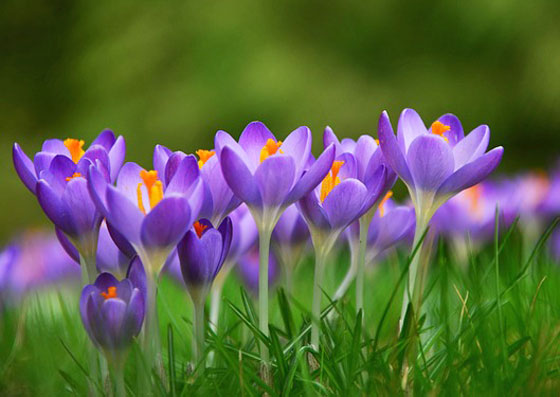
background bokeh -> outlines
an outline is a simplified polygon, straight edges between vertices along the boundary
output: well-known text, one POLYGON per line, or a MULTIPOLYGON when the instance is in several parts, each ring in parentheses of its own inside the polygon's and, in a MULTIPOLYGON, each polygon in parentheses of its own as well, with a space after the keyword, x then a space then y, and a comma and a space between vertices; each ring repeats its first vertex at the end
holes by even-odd
POLYGON ((402 107, 415 107, 428 123, 442 113, 453 112, 460 117, 467 131, 484 122, 492 129, 491 147, 502 144, 507 148, 500 171, 512 172, 527 168, 548 168, 559 151, 560 111, 560 2, 541 0, 406 1, 402 0, 360 1, 295 1, 169 2, 115 1, 78 2, 71 0, 38 1, 2 0, 0 7, 0 180, 0 245, 22 228, 48 224, 34 199, 19 181, 11 163, 11 144, 17 140, 29 154, 39 149, 42 141, 49 137, 76 137, 90 142, 102 128, 109 127, 127 137, 128 159, 150 166, 153 146, 158 143, 189 152, 211 147, 213 134, 220 128, 237 135, 250 120, 261 119, 280 137, 302 124, 312 128, 317 152, 324 125, 331 125, 337 133, 353 136, 363 133, 375 134, 378 114, 386 108, 395 123, 402 107))

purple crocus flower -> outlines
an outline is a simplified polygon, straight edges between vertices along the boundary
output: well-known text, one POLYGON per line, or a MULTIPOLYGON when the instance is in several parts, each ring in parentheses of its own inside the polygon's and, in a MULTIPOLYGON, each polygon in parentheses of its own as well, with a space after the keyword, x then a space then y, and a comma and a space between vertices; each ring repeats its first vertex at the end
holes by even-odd
MULTIPOLYGON (((90 167, 89 187, 91 194, 98 208, 107 220, 110 232, 113 229, 133 247, 154 277, 158 274, 170 252, 197 217, 203 201, 202 183, 199 178, 199 168, 195 157, 178 151, 164 158, 157 146, 154 155, 154 170, 147 171, 135 163, 129 162, 123 166, 117 178, 116 186, 109 185, 96 168, 90 167)), ((111 233, 112 238, 117 242, 119 238, 111 233)), ((122 248, 123 243, 116 243, 122 248)))
MULTIPOLYGON (((145 313, 145 296, 143 290, 144 284, 128 277, 119 282, 112 274, 104 272, 100 274, 92 285, 87 285, 83 288, 80 300, 80 313, 84 327, 95 346, 103 352, 109 362, 116 363, 122 362, 133 339, 140 333, 145 313)), ((131 265, 131 269, 137 266, 136 272, 142 272, 142 265, 139 258, 135 257, 131 265)))
MULTIPOLYGON (((416 246, 435 211, 446 201, 457 193, 482 181, 498 166, 503 154, 503 147, 498 147, 486 152, 491 134, 488 126, 482 124, 465 137, 461 123, 455 115, 447 114, 442 116, 427 129, 419 115, 413 109, 405 109, 401 114, 398 125, 396 138, 387 113, 383 111, 379 120, 379 135, 380 145, 386 160, 407 186, 415 208, 416 218, 415 240, 412 247, 416 246)), ((401 326, 409 303, 409 296, 418 293, 414 289, 420 254, 415 256, 410 266, 408 283, 404 295, 401 317, 401 326)))
MULTIPOLYGON (((243 283, 254 296, 258 293, 259 281, 259 253, 258 246, 254 245, 239 259, 237 269, 237 274, 243 283)), ((271 252, 269 256, 268 268, 269 274, 268 284, 271 288, 279 279, 280 274, 276 256, 271 252)))
POLYGON ((195 315, 194 324, 193 350, 196 361, 201 361, 204 348, 204 335, 205 331, 204 310, 205 301, 211 285, 221 268, 229 251, 232 240, 232 222, 227 216, 216 230, 207 219, 202 219, 194 223, 193 230, 188 231, 176 247, 184 280, 189 294, 193 302, 195 315))
POLYGON ((291 292, 293 271, 300 262, 307 247, 310 237, 308 226, 294 203, 287 208, 280 218, 273 232, 273 236, 272 243, 275 254, 279 260, 283 271, 287 290, 291 292))
POLYGON ((62 156, 72 161, 76 165, 76 172, 81 173, 84 177, 87 173, 87 164, 81 164, 82 158, 88 159, 93 162, 96 159, 101 159, 106 171, 110 176, 110 180, 114 181, 123 163, 126 149, 124 138, 120 135, 117 139, 111 130, 104 130, 99 135, 92 143, 88 149, 84 151, 84 141, 70 138, 63 141, 58 139, 50 139, 45 141, 42 146, 42 150, 35 154, 33 161, 24 153, 19 144, 15 143, 13 147, 13 160, 16 171, 24 184, 33 194, 36 194, 36 185, 39 179, 42 179, 41 172, 50 169, 51 164, 55 157, 62 156))

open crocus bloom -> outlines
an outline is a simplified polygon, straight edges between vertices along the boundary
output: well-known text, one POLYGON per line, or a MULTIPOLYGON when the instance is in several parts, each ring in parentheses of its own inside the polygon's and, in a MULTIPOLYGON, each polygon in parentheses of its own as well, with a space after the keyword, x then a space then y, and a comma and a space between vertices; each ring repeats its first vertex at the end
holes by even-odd
POLYGON ((111 130, 104 130, 99 135, 85 151, 84 148, 84 141, 70 138, 64 140, 54 139, 47 140, 43 143, 41 151, 35 154, 33 161, 25 154, 19 145, 16 142, 13 147, 13 160, 16 171, 24 184, 31 192, 36 193, 36 184, 38 179, 42 178, 41 172, 45 170, 49 170, 51 163, 56 156, 62 156, 76 164, 76 172, 84 176, 87 174, 87 166, 83 164, 82 159, 88 159, 95 162, 95 159, 101 159, 106 172, 112 181, 114 181, 123 163, 126 151, 124 138, 120 135, 117 139, 111 130))
POLYGON ((195 157, 176 152, 169 156, 165 163, 154 162, 154 170, 147 171, 135 163, 126 163, 122 168, 117 179, 116 187, 107 183, 98 170, 93 167, 90 168, 89 185, 92 196, 97 206, 106 218, 109 226, 109 231, 113 228, 133 246, 135 250, 148 264, 153 272, 158 273, 171 250, 190 227, 196 218, 201 207, 203 199, 202 183, 199 177, 199 168, 195 157))
POLYGON ((215 141, 216 153, 219 159, 224 178, 235 195, 247 204, 254 216, 259 228, 272 228, 285 208, 298 200, 317 186, 328 172, 334 158, 334 148, 329 146, 311 166, 307 168, 308 161, 311 155, 311 131, 306 127, 301 127, 292 132, 283 142, 277 140, 264 124, 259 122, 252 122, 244 129, 237 143, 227 132, 220 131, 216 134, 215 141))
POLYGON ((400 115, 396 138, 386 111, 382 113, 379 120, 379 135, 380 145, 386 160, 408 187, 418 216, 423 216, 426 224, 436 209, 448 199, 459 192, 484 180, 497 166, 502 158, 503 148, 498 147, 486 152, 490 136, 490 129, 485 125, 480 126, 464 137, 462 125, 455 115, 447 114, 442 116, 432 124, 430 128, 426 128, 420 116, 413 109, 405 109, 400 115))
POLYGON ((298 202, 298 206, 309 226, 314 244, 317 236, 321 234, 329 236, 332 244, 342 231, 368 211, 379 199, 386 180, 386 168, 382 165, 369 176, 365 184, 357 178, 357 163, 354 156, 349 153, 342 153, 333 163, 331 171, 324 179, 321 185, 306 195, 298 202))
MULTIPOLYGON (((101 273, 92 285, 86 285, 82 291, 80 302, 80 312, 83 324, 89 336, 93 342, 106 356, 108 360, 120 360, 134 338, 140 333, 145 313, 145 296, 142 290, 143 286, 132 279, 126 278, 119 282, 111 273, 101 273)), ((137 256, 132 263, 131 268, 135 267, 142 268, 140 260, 137 256)))

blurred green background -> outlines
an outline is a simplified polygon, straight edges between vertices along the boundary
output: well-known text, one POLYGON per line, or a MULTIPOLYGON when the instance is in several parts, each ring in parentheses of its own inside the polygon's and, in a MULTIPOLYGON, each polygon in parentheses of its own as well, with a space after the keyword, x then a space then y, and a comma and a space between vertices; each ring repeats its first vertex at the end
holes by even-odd
POLYGON ((378 114, 386 108, 395 123, 403 107, 415 107, 428 123, 446 111, 459 115, 467 131, 484 122, 492 128, 491 146, 504 145, 507 151, 500 170, 512 172, 526 168, 547 168, 557 156, 560 118, 560 2, 545 0, 404 1, 297 1, 167 2, 115 1, 78 2, 71 0, 38 1, 2 0, 0 7, 0 141, 1 153, 0 244, 25 227, 48 224, 34 198, 17 179, 11 161, 11 145, 16 140, 31 156, 47 137, 76 137, 90 142, 102 128, 109 127, 126 136, 129 159, 150 167, 152 147, 157 143, 189 152, 212 146, 214 132, 221 128, 237 136, 249 120, 262 119, 280 138, 299 125, 308 125, 314 133, 316 152, 319 148, 322 131, 327 123, 339 134, 354 136, 364 133, 375 133, 378 114))

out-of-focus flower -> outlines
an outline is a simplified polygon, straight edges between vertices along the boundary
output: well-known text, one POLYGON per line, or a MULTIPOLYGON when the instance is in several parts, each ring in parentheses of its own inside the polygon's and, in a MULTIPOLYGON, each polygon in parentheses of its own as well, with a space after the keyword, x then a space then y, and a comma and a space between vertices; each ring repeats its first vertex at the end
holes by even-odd
MULTIPOLYGON (((142 290, 143 286, 128 278, 119 281, 109 273, 101 273, 97 278, 94 284, 84 286, 80 300, 80 312, 83 324, 92 341, 105 355, 109 362, 117 362, 122 361, 132 341, 140 332, 144 318, 145 310, 145 296, 142 290)), ((131 268, 136 267, 143 268, 140 260, 137 256, 131 264, 131 268)))
MULTIPOLYGON (((240 279, 250 292, 256 295, 258 291, 259 283, 259 253, 258 246, 255 245, 244 254, 239 260, 237 268, 237 273, 240 279)), ((268 266, 268 271, 269 277, 268 282, 269 286, 275 285, 279 278, 280 274, 277 263, 276 256, 271 252, 269 256, 268 266)))
POLYGON ((67 281, 72 282, 80 279, 80 268, 64 251, 54 235, 42 232, 29 232, 6 247, 0 254, 0 307, 3 300, 7 304, 16 303, 28 293, 37 289, 61 283, 67 281))

